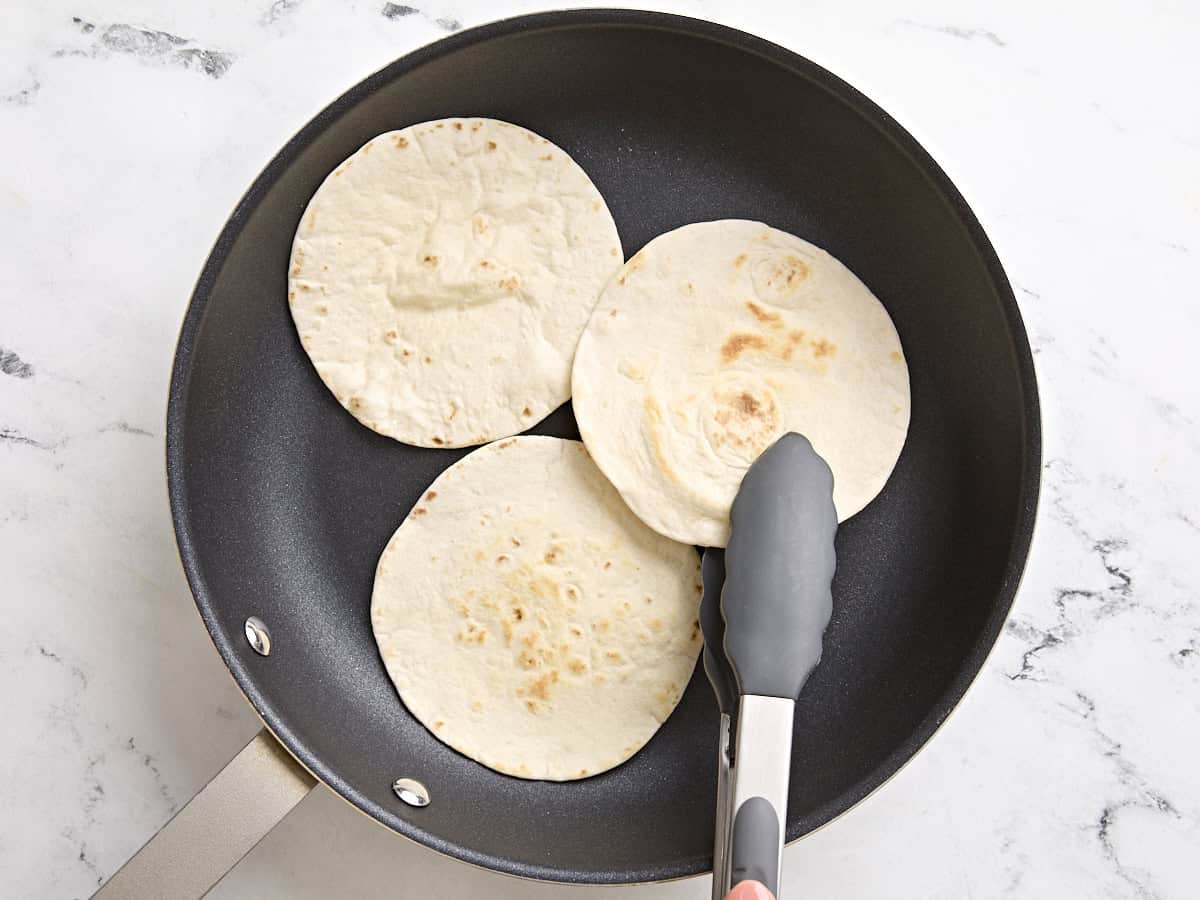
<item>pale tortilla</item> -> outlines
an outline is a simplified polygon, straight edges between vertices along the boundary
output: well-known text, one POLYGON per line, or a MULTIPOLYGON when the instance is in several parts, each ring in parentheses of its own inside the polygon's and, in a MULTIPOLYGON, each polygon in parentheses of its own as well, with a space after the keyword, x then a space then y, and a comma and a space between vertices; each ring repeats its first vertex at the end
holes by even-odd
POLYGON ((498 771, 522 778, 562 781, 587 777, 619 765, 642 747, 674 709, 692 673, 702 641, 697 619, 701 590, 699 559, 693 548, 665 539, 640 523, 601 474, 580 442, 534 436, 505 439, 474 451, 439 476, 391 538, 378 563, 370 617, 384 663, 405 705, 432 733, 454 749, 498 771))
POLYGON ((289 273, 289 304, 302 344, 323 381, 347 410, 371 429, 410 444, 431 447, 462 447, 525 431, 569 398, 572 354, 601 288, 623 263, 616 227, 602 197, 583 170, 561 149, 525 128, 489 119, 445 119, 382 134, 367 143, 326 178, 306 208, 295 237, 289 273))
POLYGON ((583 440, 598 465, 638 516, 657 532, 683 542, 720 547, 727 544, 729 509, 746 468, 780 435, 793 430, 805 435, 834 471, 834 502, 841 521, 858 512, 883 489, 904 444, 910 414, 909 375, 896 329, 882 304, 852 272, 823 250, 793 235, 750 221, 726 220, 685 226, 654 239, 633 257, 603 292, 577 350, 573 375, 573 404, 583 440))

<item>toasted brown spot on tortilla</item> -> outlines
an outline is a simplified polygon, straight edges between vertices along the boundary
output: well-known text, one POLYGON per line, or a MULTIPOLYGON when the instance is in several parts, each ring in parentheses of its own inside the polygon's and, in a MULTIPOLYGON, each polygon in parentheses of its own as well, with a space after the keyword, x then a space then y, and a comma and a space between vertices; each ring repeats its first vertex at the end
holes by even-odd
POLYGON ((745 263, 748 258, 748 254, 742 253, 737 256, 734 261, 734 266, 739 268, 745 263))
POLYGON ((528 711, 532 713, 536 713, 539 708, 539 704, 532 700, 526 700, 525 705, 528 711))
POLYGON ((527 649, 521 651, 518 655, 518 661, 520 666, 525 669, 537 668, 540 664, 539 658, 533 653, 527 649))
POLYGON ((618 311, 615 307, 609 311, 609 317, 615 317, 618 315, 618 311))
POLYGON ((434 730, 439 730, 445 726, 445 722, 441 720, 436 720, 433 724, 434 730))
POLYGON ((611 256, 616 257, 618 256, 619 252, 620 251, 616 248, 611 248, 610 253, 611 256))
POLYGON ((493 151, 497 149, 497 145, 495 141, 490 140, 486 142, 486 149, 489 151, 493 151))
POLYGON ((385 334, 385 338, 392 340, 396 340, 398 337, 398 333, 394 330, 390 330, 385 334))
POLYGON ((746 306, 752 315, 760 322, 771 325, 778 325, 782 320, 782 316, 777 313, 773 313, 765 309, 752 301, 747 301, 746 306))
POLYGON ((460 122, 457 121, 453 123, 454 130, 461 131, 464 125, 460 122))
POLYGON ((432 362, 432 358, 427 355, 423 357, 423 362, 427 364, 429 364, 432 362))
POLYGON ((661 408, 653 396, 647 395, 644 400, 644 411, 648 426, 647 436, 656 461, 663 474, 672 481, 679 482, 679 477, 666 452, 664 444, 663 427, 664 420, 661 408))
POLYGON ((612 567, 612 562, 610 561, 606 561, 603 567, 606 571, 612 567))
POLYGON ((480 268, 486 269, 491 268, 493 264, 489 260, 485 259, 481 260, 479 264, 480 268))
POLYGON ((437 122, 435 128, 440 129, 444 128, 445 123, 443 122, 437 122))
POLYGON ((445 443, 443 439, 439 437, 435 436, 430 440, 436 445, 440 446, 445 443))
POLYGON ((624 658, 620 652, 611 650, 605 653, 605 657, 616 662, 621 662, 624 658))
POLYGON ((481 712, 483 708, 482 703, 477 700, 472 702, 470 707, 473 711, 477 712, 481 712))
POLYGON ((782 264, 768 280, 768 284, 772 284, 775 278, 781 277, 787 289, 793 288, 809 277, 810 269, 806 263, 796 256, 788 255, 783 259, 782 264))
POLYGON ((811 342, 811 346, 813 350, 813 354, 815 358, 820 358, 836 354, 836 345, 822 338, 817 341, 811 342))
POLYGON ((498 445, 500 449, 506 448, 506 447, 510 446, 515 443, 515 439, 509 439, 502 442, 498 445))
POLYGON ((552 669, 539 678, 532 681, 527 688, 527 693, 542 700, 549 700, 549 695, 550 689, 559 679, 558 671, 552 669))
POLYGON ((889 355, 891 361, 898 363, 902 361, 903 358, 901 353, 897 351, 891 351, 889 355))
POLYGON ((347 404, 351 410, 359 410, 362 406, 362 402, 360 398, 351 396, 347 404))
POLYGON ((496 564, 503 564, 510 561, 510 556, 503 554, 501 554, 496 557, 496 564))
POLYGON ((544 555, 544 562, 553 564, 557 559, 562 548, 556 545, 552 545, 544 555))
POLYGON ((531 409, 527 406, 522 409, 521 416, 528 417, 532 415, 531 409))
POLYGON ((737 333, 730 336, 721 348, 721 357, 724 362, 729 363, 736 359, 744 352, 749 349, 764 351, 769 347, 768 341, 760 335, 745 333, 737 333))
POLYGON ((749 393, 743 392, 734 400, 734 406, 737 411, 746 416, 754 416, 759 412, 760 406, 759 402, 749 393))
POLYGON ((374 141, 370 141, 362 147, 361 151, 363 155, 368 155, 374 141))
POLYGON ((515 275, 499 281, 499 287, 507 291, 515 291, 517 288, 519 283, 517 278, 515 275))
POLYGON ((439 261, 437 256, 433 255, 425 255, 422 260, 422 262, 426 267, 433 268, 437 267, 439 261))
POLYGON ((586 664, 579 658, 574 658, 568 661, 567 666, 570 671, 575 674, 583 674, 587 668, 586 664))
POLYGON ((296 295, 294 291, 288 291, 288 297, 289 303, 294 303, 296 295))
POLYGON ((514 618, 518 621, 522 621, 525 617, 525 613, 524 608, 518 605, 513 608, 513 614, 514 618))
POLYGON ((539 159, 543 161, 549 161, 553 158, 551 154, 546 154, 539 157, 539 159))
POLYGON ((472 124, 471 129, 472 132, 478 131, 482 127, 482 123, 476 122, 472 124))
POLYGON ((406 148, 409 144, 409 142, 405 136, 401 135, 397 135, 394 142, 396 147, 400 149, 406 148))
POLYGON ((415 507, 412 512, 412 516, 419 516, 423 515, 428 511, 424 508, 420 507, 415 507))

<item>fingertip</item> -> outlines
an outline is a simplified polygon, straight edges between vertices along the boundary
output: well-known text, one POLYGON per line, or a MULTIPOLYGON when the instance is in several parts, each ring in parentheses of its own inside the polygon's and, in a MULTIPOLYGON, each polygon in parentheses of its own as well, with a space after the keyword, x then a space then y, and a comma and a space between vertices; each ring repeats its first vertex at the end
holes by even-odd
POLYGON ((743 881, 734 887, 726 896, 725 900, 775 900, 773 893, 764 885, 757 881, 743 881))

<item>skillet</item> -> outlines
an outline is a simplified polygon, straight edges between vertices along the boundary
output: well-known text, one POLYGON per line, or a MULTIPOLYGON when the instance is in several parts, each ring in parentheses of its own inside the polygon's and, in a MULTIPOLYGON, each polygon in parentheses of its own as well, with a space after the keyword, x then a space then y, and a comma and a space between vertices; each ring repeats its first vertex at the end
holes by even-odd
MULTIPOLYGON (((637 11, 585 10, 524 16, 464 31, 407 55, 353 88, 314 118, 272 160, 237 206, 203 269, 181 330, 170 389, 167 435, 169 493, 180 553, 198 609, 222 658, 269 731, 302 767, 380 824, 440 852, 508 874, 563 882, 618 883, 664 880, 701 873, 711 866, 717 715, 712 693, 699 666, 677 709, 645 748, 619 768, 587 780, 561 784, 517 780, 489 770, 443 746, 406 711, 387 677, 371 634, 369 606, 375 561, 394 529, 435 476, 467 451, 411 448, 366 430, 337 405, 302 351, 286 307, 286 273, 292 236, 308 200, 327 173, 375 134, 445 116, 488 116, 527 126, 567 150, 594 180, 614 215, 627 257, 654 236, 692 221, 755 218, 828 248, 880 297, 895 322, 911 369, 912 417, 907 443, 885 491, 838 530, 833 617, 825 636, 824 656, 798 701, 786 838, 792 841, 831 820, 880 786, 926 743, 978 673, 1006 618, 1025 562, 1036 505, 1040 464, 1039 406, 1029 346, 1009 283, 980 224, 945 174, 907 132, 863 95, 819 66, 760 38, 699 20, 637 11), (400 801, 391 784, 401 775, 419 780, 432 801, 420 809, 400 801), (247 640, 246 620, 253 615, 270 631, 271 654, 259 655, 247 640)), ((531 432, 578 438, 569 403, 531 432)))

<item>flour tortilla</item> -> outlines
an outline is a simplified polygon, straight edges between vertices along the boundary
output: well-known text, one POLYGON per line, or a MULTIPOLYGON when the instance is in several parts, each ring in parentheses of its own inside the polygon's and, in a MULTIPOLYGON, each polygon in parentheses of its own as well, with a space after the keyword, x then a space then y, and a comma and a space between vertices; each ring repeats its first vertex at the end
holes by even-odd
POLYGON ((321 378, 348 411, 373 430, 410 444, 431 447, 465 447, 526 430, 569 398, 572 354, 598 293, 623 262, 615 224, 599 192, 579 166, 561 149, 524 128, 489 119, 448 119, 421 124, 375 137, 328 176, 308 205, 295 236, 289 273, 289 303, 301 341, 321 378))
POLYGON ((862 509, 885 485, 903 446, 911 413, 908 373, 898 335, 884 307, 852 272, 823 250, 799 238, 757 222, 728 220, 687 225, 655 239, 631 259, 604 291, 577 350, 573 374, 573 403, 583 440, 598 465, 638 516, 656 531, 683 542, 721 547, 727 543, 729 508, 746 469, 763 450, 788 430, 803 433, 829 464, 834 474, 834 501, 841 521, 862 509))
POLYGON ((632 514, 577 441, 532 436, 507 439, 476 450, 447 470, 433 483, 390 540, 378 564, 370 614, 375 636, 388 672, 407 708, 436 736, 456 750, 500 772, 524 778, 558 781, 588 777, 616 766, 641 749, 673 710, 693 671, 702 639, 697 620, 701 588, 698 556, 694 550, 653 533, 632 514))

